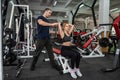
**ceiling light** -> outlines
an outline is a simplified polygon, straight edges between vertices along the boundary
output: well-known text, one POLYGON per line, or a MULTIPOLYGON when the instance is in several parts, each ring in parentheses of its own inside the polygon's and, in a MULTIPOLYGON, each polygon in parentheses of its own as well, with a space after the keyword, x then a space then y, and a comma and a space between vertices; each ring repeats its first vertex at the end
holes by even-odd
POLYGON ((63 17, 67 18, 69 16, 66 15, 63 17))
POLYGON ((57 2, 58 1, 54 1, 53 7, 54 6, 56 6, 57 2))
POLYGON ((81 4, 79 8, 83 7, 84 5, 85 4, 81 4))

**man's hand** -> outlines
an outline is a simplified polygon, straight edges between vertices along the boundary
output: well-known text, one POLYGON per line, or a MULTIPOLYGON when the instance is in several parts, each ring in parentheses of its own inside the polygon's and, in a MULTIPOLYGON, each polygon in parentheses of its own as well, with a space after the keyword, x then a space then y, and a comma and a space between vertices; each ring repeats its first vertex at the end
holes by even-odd
POLYGON ((69 25, 69 26, 73 26, 74 28, 74 25, 70 24, 69 25))
POLYGON ((52 28, 53 27, 57 27, 58 25, 58 23, 51 23, 52 28))

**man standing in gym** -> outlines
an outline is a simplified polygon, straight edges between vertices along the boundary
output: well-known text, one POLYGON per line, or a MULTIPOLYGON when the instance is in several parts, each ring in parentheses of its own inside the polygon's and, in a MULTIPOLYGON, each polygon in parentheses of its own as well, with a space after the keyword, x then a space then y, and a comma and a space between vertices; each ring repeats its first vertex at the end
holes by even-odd
POLYGON ((30 70, 34 70, 35 68, 35 66, 38 60, 38 58, 40 54, 44 47, 46 47, 48 55, 50 59, 50 64, 51 62, 52 67, 57 68, 58 68, 58 66, 55 61, 54 58, 54 56, 52 52, 52 46, 50 41, 49 28, 50 27, 57 27, 58 25, 58 23, 49 23, 48 19, 46 18, 50 17, 52 12, 51 9, 47 8, 43 11, 43 15, 38 17, 37 20, 37 29, 36 44, 36 49, 33 56, 33 60, 31 66, 30 65, 30 70))

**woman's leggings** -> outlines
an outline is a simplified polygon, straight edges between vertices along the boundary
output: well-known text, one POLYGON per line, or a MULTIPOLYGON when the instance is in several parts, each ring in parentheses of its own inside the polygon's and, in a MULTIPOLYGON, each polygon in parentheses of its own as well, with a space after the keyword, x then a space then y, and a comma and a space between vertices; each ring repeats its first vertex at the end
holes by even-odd
POLYGON ((71 68, 74 69, 74 67, 79 68, 80 61, 81 57, 80 53, 79 53, 77 48, 74 46, 62 46, 61 51, 61 55, 65 57, 67 57, 71 59, 71 68))

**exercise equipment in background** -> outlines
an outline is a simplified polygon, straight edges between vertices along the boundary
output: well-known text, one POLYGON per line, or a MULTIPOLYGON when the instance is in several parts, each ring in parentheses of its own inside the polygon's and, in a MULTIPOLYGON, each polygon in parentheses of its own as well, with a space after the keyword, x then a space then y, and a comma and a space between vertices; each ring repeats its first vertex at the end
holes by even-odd
POLYGON ((120 15, 118 16, 117 16, 115 20, 114 20, 112 24, 115 30, 116 34, 116 38, 118 42, 117 41, 118 46, 116 48, 115 55, 112 67, 110 68, 106 68, 100 69, 104 72, 112 72, 120 68, 120 15))

